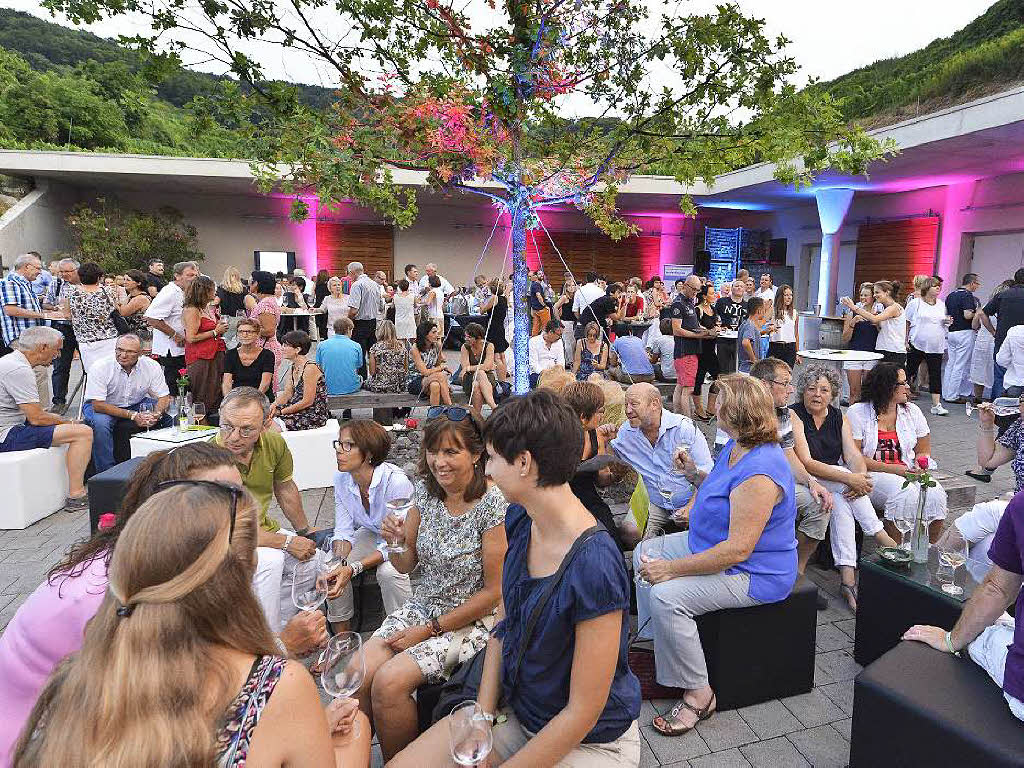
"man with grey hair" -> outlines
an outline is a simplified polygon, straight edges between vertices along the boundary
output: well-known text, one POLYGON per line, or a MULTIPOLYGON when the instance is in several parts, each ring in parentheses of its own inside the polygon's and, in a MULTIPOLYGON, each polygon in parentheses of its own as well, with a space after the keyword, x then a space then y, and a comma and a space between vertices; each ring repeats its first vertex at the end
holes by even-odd
POLYGON ((176 263, 173 268, 174 280, 162 288, 144 314, 145 321, 153 330, 152 352, 163 368, 165 378, 170 394, 174 396, 178 394, 177 380, 179 376, 178 371, 185 367, 184 350, 184 327, 182 318, 184 291, 196 278, 199 274, 198 266, 194 261, 176 263))
MULTIPOLYGON (((370 348, 376 342, 376 329, 382 297, 380 285, 364 273, 361 262, 353 262, 348 265, 348 273, 351 283, 348 305, 350 318, 354 324, 352 339, 362 347, 365 360, 370 348)), ((359 369, 360 376, 366 377, 365 361, 359 369)))
MULTIPOLYGON (((42 262, 38 255, 32 252, 19 255, 15 260, 12 271, 0 283, 0 296, 3 302, 2 331, 4 346, 13 349, 15 341, 23 331, 29 328, 47 324, 42 306, 34 291, 33 282, 42 270, 42 262)), ((49 407, 50 394, 48 365, 35 367, 34 374, 39 392, 39 401, 44 407, 49 407)))
POLYGON ((424 268, 425 274, 419 279, 418 286, 421 291, 430 287, 429 280, 432 275, 437 275, 441 283, 441 288, 444 296, 446 297, 454 293, 455 289, 449 281, 437 272, 437 263, 427 263, 424 268))
MULTIPOLYGON (((71 368, 75 352, 78 348, 77 338, 70 320, 53 320, 52 325, 64 335, 64 341, 60 355, 53 363, 52 385, 53 399, 51 410, 63 414, 67 409, 66 400, 71 368)), ((58 261, 55 277, 43 302, 43 309, 58 310, 69 305, 71 295, 80 283, 78 272, 79 262, 70 258, 65 258, 58 261)))
POLYGON ((89 368, 83 412, 84 420, 92 426, 94 433, 92 454, 94 470, 99 473, 130 457, 130 437, 138 431, 155 426, 170 426, 170 420, 166 413, 170 400, 168 388, 160 365, 150 357, 141 355, 143 345, 136 334, 124 334, 117 339, 114 355, 97 361, 89 368))
POLYGON ((91 454, 93 434, 89 426, 48 412, 41 406, 39 393, 32 368, 47 367, 60 352, 64 336, 55 329, 43 325, 25 328, 15 341, 16 350, 0 359, 0 452, 21 451, 67 444, 66 464, 69 484, 69 494, 64 508, 72 512, 89 508, 87 493, 84 483, 84 475, 91 454))
POLYGON ((312 530, 303 508, 301 496, 293 478, 293 457, 281 434, 271 429, 271 403, 264 394, 251 386, 232 389, 224 398, 220 407, 220 430, 213 442, 231 452, 247 489, 259 506, 258 565, 254 585, 273 632, 278 632, 297 610, 291 599, 291 588, 296 563, 315 557, 318 545, 333 538, 333 528, 317 531, 312 530), (267 513, 274 498, 294 530, 285 529, 267 513))

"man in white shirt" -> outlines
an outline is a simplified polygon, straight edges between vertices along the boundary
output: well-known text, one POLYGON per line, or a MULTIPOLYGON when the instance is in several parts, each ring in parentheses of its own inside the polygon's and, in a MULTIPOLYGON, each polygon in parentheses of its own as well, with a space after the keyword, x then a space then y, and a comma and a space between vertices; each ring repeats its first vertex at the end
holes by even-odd
POLYGON ((545 326, 542 333, 530 338, 528 345, 530 373, 530 387, 535 388, 541 373, 548 368, 557 367, 565 368, 565 350, 562 342, 563 328, 560 320, 549 320, 545 326))
MULTIPOLYGON (((365 360, 370 348, 376 342, 376 331, 381 301, 381 287, 377 282, 365 274, 363 265, 359 262, 352 262, 348 265, 347 270, 351 283, 349 298, 349 317, 355 326, 350 338, 362 347, 365 360)), ((365 362, 359 369, 359 374, 365 377, 365 362)))
POLYGON ((593 302, 605 295, 605 289, 598 284, 599 275, 594 272, 588 272, 585 276, 586 283, 578 288, 574 296, 572 310, 578 321, 575 325, 575 335, 577 339, 584 337, 586 323, 583 319, 584 312, 593 302))
POLYGON ((158 359, 164 371, 164 377, 171 395, 178 396, 177 382, 179 369, 185 368, 184 349, 184 328, 182 318, 184 291, 199 275, 198 265, 192 261, 176 263, 173 268, 174 280, 162 288, 145 312, 144 317, 148 325, 153 329, 152 352, 158 359))
POLYGON ((445 298, 455 292, 455 288, 441 275, 437 271, 437 265, 434 263, 429 263, 424 266, 425 274, 419 280, 418 285, 421 291, 429 287, 429 278, 434 275, 438 275, 441 282, 441 287, 445 298))
POLYGON ((160 365, 150 357, 141 355, 141 340, 134 334, 124 334, 117 339, 114 356, 98 360, 89 369, 84 399, 83 420, 94 428, 92 455, 95 472, 102 472, 130 456, 129 443, 131 435, 145 428, 156 426, 169 426, 170 420, 166 413, 170 400, 169 390, 160 365))
POLYGON ((777 287, 772 284, 772 278, 770 274, 765 273, 760 276, 759 283, 759 289, 754 294, 754 296, 763 300, 774 303, 777 292, 777 287))

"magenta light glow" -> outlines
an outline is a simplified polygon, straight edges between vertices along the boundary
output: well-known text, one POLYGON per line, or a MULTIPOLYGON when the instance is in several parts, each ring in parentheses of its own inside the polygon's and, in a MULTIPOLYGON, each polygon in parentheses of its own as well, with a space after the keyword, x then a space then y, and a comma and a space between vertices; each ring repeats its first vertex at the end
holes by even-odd
POLYGON ((296 266, 302 268, 309 277, 314 277, 318 271, 317 234, 316 230, 319 207, 319 199, 313 195, 288 195, 274 194, 270 196, 279 201, 284 220, 283 225, 289 238, 294 245, 296 256, 296 266), (307 204, 310 213, 304 221, 296 222, 290 219, 292 203, 296 199, 300 199, 307 204))

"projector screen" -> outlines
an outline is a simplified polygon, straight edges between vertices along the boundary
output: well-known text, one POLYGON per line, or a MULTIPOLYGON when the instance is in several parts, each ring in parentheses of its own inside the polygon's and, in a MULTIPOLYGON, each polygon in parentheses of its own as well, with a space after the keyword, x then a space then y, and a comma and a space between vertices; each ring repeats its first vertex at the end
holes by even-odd
POLYGON ((275 274, 279 272, 290 274, 294 266, 294 252, 264 251, 255 251, 255 268, 258 270, 264 270, 275 274))

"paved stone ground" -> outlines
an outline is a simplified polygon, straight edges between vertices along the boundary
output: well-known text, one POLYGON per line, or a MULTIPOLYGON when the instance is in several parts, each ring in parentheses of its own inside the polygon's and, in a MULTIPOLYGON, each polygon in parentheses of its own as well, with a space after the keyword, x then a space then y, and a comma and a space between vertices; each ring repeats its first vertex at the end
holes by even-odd
MULTIPOLYGON (((851 657, 856 620, 838 596, 838 575, 811 568, 808 575, 832 596, 830 609, 818 613, 815 685, 812 693, 718 714, 684 737, 671 739, 660 736, 649 725, 656 711, 665 712, 674 702, 665 701, 644 702, 640 720, 644 739, 641 764, 645 768, 660 766, 707 768, 714 766, 814 766, 821 768, 847 765, 853 697, 853 679, 861 669, 851 657)), ((88 533, 88 514, 58 512, 23 531, 0 531, 0 631, 5 627, 14 613, 73 541, 88 533)), ((942 468, 959 474, 974 464, 976 428, 966 417, 962 407, 952 407, 950 417, 933 417, 925 411, 933 431, 933 453, 942 468)), ((333 523, 333 499, 328 488, 303 491, 303 502, 310 519, 322 527, 333 523)), ((1013 488, 1012 473, 1002 467, 990 484, 977 484, 977 501, 987 500, 1013 488)), ((379 749, 374 747, 374 766, 381 765, 379 749)))

